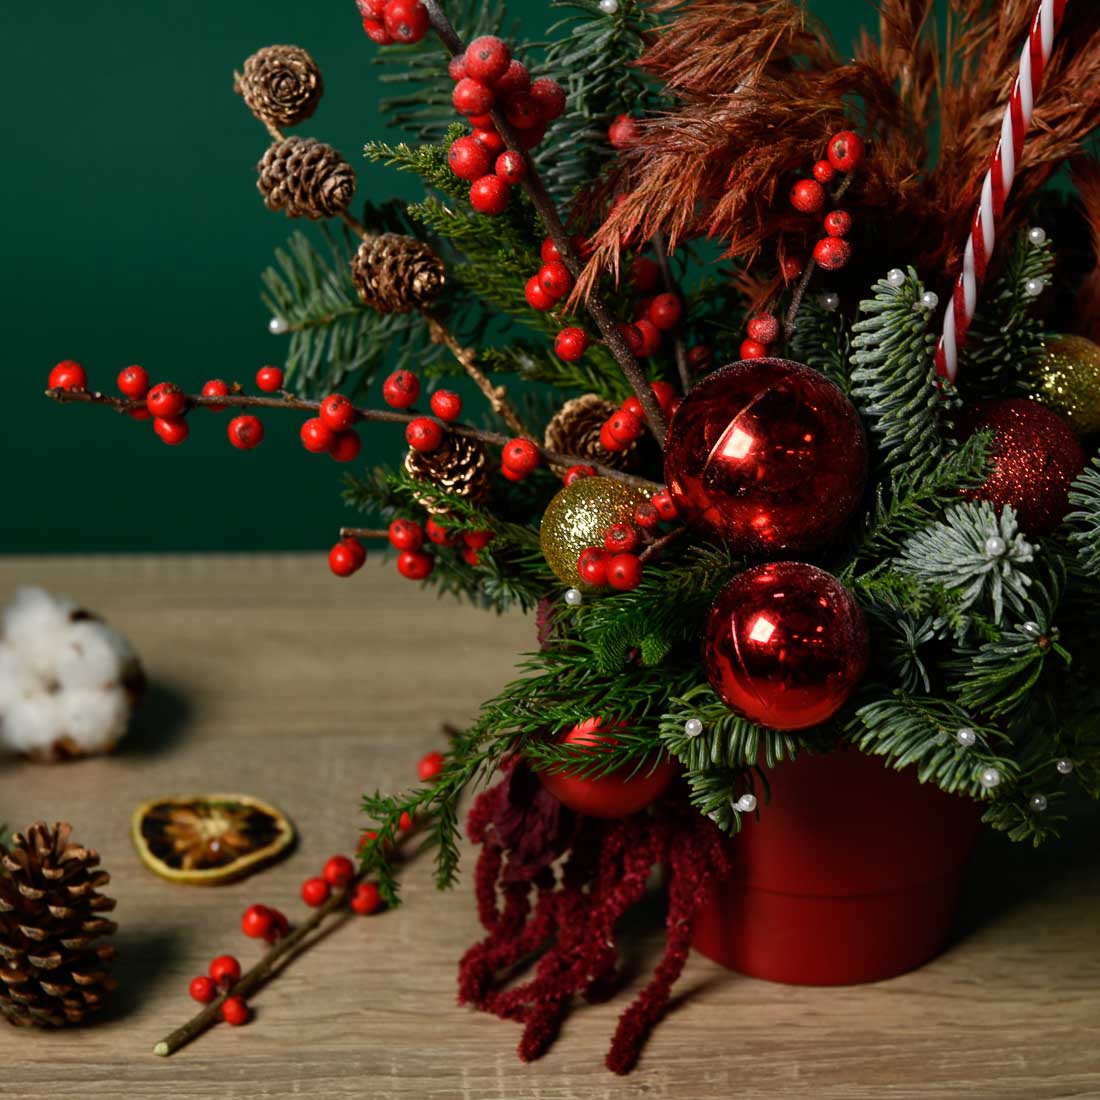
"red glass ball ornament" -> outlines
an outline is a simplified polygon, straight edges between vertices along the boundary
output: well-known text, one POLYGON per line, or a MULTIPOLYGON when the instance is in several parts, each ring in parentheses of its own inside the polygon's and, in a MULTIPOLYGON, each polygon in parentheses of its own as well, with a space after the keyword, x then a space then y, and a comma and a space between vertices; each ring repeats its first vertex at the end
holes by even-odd
POLYGON ((1086 455, 1072 430, 1061 417, 1036 402, 1021 397, 987 402, 974 406, 959 423, 965 437, 983 429, 993 430, 991 472, 985 483, 971 494, 973 498, 990 501, 999 509, 1009 504, 1015 510, 1021 529, 1029 535, 1036 537, 1051 533, 1059 526, 1069 509, 1068 493, 1071 483, 1085 468, 1086 455))
MULTIPOLYGON (((663 754, 658 764, 648 762, 638 769, 628 766, 598 777, 588 777, 543 771, 537 773, 544 787, 567 807, 579 813, 598 818, 613 819, 626 817, 648 806, 661 795, 676 772, 676 763, 663 754)), ((607 723, 600 717, 592 717, 576 725, 558 738, 561 743, 573 746, 582 752, 597 754, 615 743, 614 736, 606 731, 615 728, 615 724, 607 723)))
POLYGON ((685 398, 671 421, 665 457, 665 481, 678 515, 692 527, 750 557, 765 558, 820 549, 841 530, 861 497, 867 468, 867 445, 858 413, 839 388, 821 374, 805 366, 777 358, 762 358, 730 365, 702 379, 685 398))
POLYGON ((704 656, 709 681, 731 710, 766 727, 795 730, 816 725, 832 717, 848 698, 864 674, 868 653, 868 636, 862 611, 848 590, 830 574, 801 562, 775 562, 756 566, 734 577, 720 592, 710 612, 706 630, 704 656))

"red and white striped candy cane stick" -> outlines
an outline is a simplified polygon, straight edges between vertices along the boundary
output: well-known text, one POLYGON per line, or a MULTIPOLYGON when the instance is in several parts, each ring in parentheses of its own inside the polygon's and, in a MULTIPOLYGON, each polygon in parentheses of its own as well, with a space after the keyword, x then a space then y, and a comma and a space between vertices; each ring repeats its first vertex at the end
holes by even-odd
POLYGON ((953 383, 957 377, 958 349, 964 344, 995 242, 996 234, 1014 178, 1055 38, 1068 0, 1041 0, 1021 55, 1019 70, 1002 122, 1001 135, 986 176, 964 254, 963 265, 945 314, 942 333, 936 353, 936 372, 953 383))

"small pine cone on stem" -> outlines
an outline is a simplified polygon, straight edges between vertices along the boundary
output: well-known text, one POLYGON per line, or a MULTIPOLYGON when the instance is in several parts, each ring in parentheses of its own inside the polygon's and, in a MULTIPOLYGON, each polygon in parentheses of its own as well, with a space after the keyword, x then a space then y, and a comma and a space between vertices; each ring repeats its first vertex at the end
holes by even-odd
POLYGON ((445 279, 445 266, 431 248, 412 237, 391 233, 364 238, 352 262, 352 275, 360 298, 364 303, 382 313, 403 313, 429 306, 442 290, 445 279))
MULTIPOLYGON (((478 440, 449 433, 435 452, 423 453, 410 449, 405 458, 404 467, 407 473, 415 479, 433 484, 448 492, 462 497, 475 506, 483 503, 488 497, 492 483, 489 455, 485 445, 478 440)), ((429 492, 417 497, 420 504, 431 514, 444 514, 448 511, 429 492)))
MULTIPOLYGON (((550 421, 545 431, 544 446, 549 450, 595 461, 614 468, 628 471, 638 468, 641 457, 636 441, 623 451, 609 452, 600 443, 601 426, 617 411, 618 406, 596 394, 588 393, 566 401, 550 421)), ((560 477, 566 470, 554 464, 553 469, 560 477)))
POLYGON ((316 220, 338 216, 345 212, 354 194, 356 181, 354 170, 333 147, 311 138, 289 137, 271 144, 258 166, 259 179, 257 185, 268 208, 274 211, 285 210, 289 217, 305 217, 316 220))
POLYGON ((291 45, 274 45, 260 49, 244 61, 242 74, 235 74, 234 88, 258 120, 271 127, 290 126, 300 123, 313 115, 324 91, 321 73, 315 61, 304 49, 291 45))
POLYGON ((109 973, 116 949, 95 941, 116 931, 116 924, 101 915, 114 909, 115 901, 97 892, 111 877, 99 867, 99 854, 70 841, 70 824, 47 825, 40 822, 29 827, 25 834, 15 834, 0 858, 0 1013, 14 1025, 53 1028, 84 1023, 87 1017, 99 1010, 116 983, 109 973))

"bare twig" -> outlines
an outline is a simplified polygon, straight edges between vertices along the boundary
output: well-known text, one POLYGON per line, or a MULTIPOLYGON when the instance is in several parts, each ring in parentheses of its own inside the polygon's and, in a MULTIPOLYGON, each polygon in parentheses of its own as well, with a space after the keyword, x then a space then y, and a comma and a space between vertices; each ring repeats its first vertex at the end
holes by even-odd
POLYGON ((353 527, 346 526, 340 528, 340 538, 372 539, 389 539, 389 531, 385 529, 380 529, 353 527))
POLYGON ((642 563, 654 560, 662 555, 666 549, 684 535, 687 531, 686 526, 679 526, 652 542, 639 556, 642 563))
MULTIPOLYGON (((676 290, 671 273, 667 249, 667 243, 664 233, 659 230, 653 234, 653 242, 662 279, 666 292, 675 294, 676 290)), ((691 387, 691 379, 686 350, 679 327, 674 336, 674 354, 683 394, 687 394, 691 387)))

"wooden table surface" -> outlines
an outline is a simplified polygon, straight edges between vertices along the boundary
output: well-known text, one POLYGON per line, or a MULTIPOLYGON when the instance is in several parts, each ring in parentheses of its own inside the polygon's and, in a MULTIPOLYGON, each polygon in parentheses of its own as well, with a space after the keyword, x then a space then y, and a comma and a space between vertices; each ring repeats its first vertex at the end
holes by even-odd
MULTIPOLYGON (((241 1030, 219 1026, 169 1060, 152 1056, 152 1044, 192 1014, 186 984, 216 953, 238 953, 246 965, 260 952, 238 929, 245 905, 259 900, 300 915, 297 887, 331 852, 354 847, 361 791, 410 783, 417 757, 440 742, 440 721, 463 723, 509 675, 515 654, 531 646, 533 626, 519 617, 498 618, 436 598, 373 563, 352 582, 331 578, 317 557, 249 557, 0 559, 0 600, 19 584, 35 583, 73 595, 127 633, 145 658, 153 686, 148 704, 123 748, 114 756, 54 768, 0 760, 0 818, 21 827, 38 818, 71 820, 81 841, 100 850, 117 904, 120 990, 104 1020, 84 1029, 34 1034, 0 1025, 0 1095, 11 1100, 296 1097, 426 1100, 586 1100, 632 1098, 812 1097, 816 1100, 898 1097, 1100 1097, 1100 826, 1087 814, 1062 844, 1035 853, 992 837, 979 848, 958 944, 919 972, 881 984, 839 989, 797 988, 746 979, 692 956, 670 1015, 655 1032, 634 1075, 615 1079, 601 1063, 623 999, 573 1012, 549 1055, 527 1067, 516 1060, 517 1026, 455 1006, 455 960, 478 933, 468 880, 449 897, 433 893, 426 858, 409 867, 402 909, 351 921, 294 963, 254 999, 256 1019, 241 1030), (131 809, 149 796, 195 790, 250 792, 273 801, 294 818, 302 840, 291 858, 242 883, 211 890, 172 886, 142 868, 127 835, 131 809)), ((633 946, 635 985, 644 980, 660 947, 659 929, 650 930, 633 946)))

